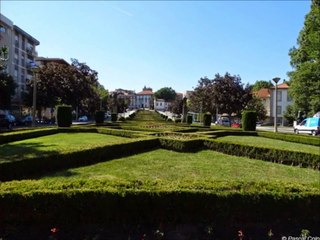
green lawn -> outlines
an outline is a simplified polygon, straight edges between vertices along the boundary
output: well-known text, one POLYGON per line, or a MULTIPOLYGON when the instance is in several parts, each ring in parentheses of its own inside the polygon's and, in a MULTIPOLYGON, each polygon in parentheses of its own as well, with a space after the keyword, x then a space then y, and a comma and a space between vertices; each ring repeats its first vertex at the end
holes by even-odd
POLYGON ((77 151, 85 149, 89 149, 101 146, 118 143, 122 143, 132 141, 132 139, 109 135, 94 133, 59 133, 56 134, 14 142, 6 144, 0 145, 0 163, 11 161, 21 160, 22 159, 35 157, 44 156, 51 154, 65 153, 68 152, 77 151))
POLYGON ((218 191, 222 192, 235 191, 274 191, 278 188, 282 192, 292 188, 297 188, 303 191, 320 191, 320 172, 314 170, 282 165, 273 163, 239 157, 231 156, 209 150, 205 150, 197 153, 179 153, 161 149, 154 151, 123 158, 90 166, 66 170, 53 175, 45 177, 41 180, 26 185, 25 187, 42 188, 55 190, 62 188, 66 190, 101 188, 123 189, 134 188, 137 190, 160 191, 167 190, 218 191))
POLYGON ((318 146, 315 146, 297 143, 290 142, 279 140, 261 137, 251 136, 223 136, 225 137, 220 137, 217 139, 218 141, 236 143, 244 144, 252 146, 270 148, 285 150, 302 152, 316 154, 320 155, 320 150, 318 146))

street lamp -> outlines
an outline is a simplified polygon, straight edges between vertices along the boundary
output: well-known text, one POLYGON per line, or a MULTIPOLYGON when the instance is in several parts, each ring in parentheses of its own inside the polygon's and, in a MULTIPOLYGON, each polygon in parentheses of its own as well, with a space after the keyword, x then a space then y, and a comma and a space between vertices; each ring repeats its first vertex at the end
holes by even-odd
POLYGON ((276 78, 273 78, 274 83, 275 81, 275 95, 274 100, 275 98, 274 105, 274 132, 277 132, 277 84, 280 80, 280 78, 279 77, 274 77, 276 78))
POLYGON ((36 91, 37 79, 37 73, 39 69, 39 68, 36 63, 32 61, 31 63, 30 61, 30 66, 34 74, 33 79, 33 97, 32 114, 32 125, 34 128, 35 124, 36 107, 36 93, 37 89, 36 91))

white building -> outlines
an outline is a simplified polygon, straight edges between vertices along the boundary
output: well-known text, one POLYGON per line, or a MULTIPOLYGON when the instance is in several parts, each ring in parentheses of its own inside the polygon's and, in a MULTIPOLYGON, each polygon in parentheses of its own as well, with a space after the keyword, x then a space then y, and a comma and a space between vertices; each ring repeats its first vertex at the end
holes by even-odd
MULTIPOLYGON (((284 83, 277 85, 277 101, 276 106, 277 118, 277 122, 285 126, 286 122, 284 118, 284 113, 289 105, 291 105, 293 102, 291 98, 288 93, 289 86, 285 81, 284 83)), ((275 87, 271 87, 273 88, 270 88, 270 117, 273 118, 275 117, 275 87)))
POLYGON ((142 91, 136 94, 135 103, 135 107, 138 108, 153 108, 153 95, 152 88, 148 88, 145 86, 142 91))
POLYGON ((6 62, 8 74, 12 76, 17 86, 15 95, 12 100, 12 105, 13 109, 19 111, 22 106, 23 102, 22 102, 24 93, 26 90, 26 83, 33 78, 32 66, 30 63, 35 61, 35 57, 38 55, 36 49, 40 42, 29 34, 17 26, 13 24, 11 20, 0 14, 0 47, 6 46, 9 50, 9 57, 7 62, 6 62))

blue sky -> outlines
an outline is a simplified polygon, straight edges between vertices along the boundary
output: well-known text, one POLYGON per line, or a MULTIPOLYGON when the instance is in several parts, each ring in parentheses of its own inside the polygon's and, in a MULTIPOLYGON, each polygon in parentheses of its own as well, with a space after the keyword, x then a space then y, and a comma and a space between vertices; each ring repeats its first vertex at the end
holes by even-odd
POLYGON ((0 9, 2 14, 11 19, 14 23, 40 41, 37 49, 39 56, 63 58, 70 62, 71 57, 87 64, 99 73, 99 82, 109 90, 122 88, 140 91, 145 85, 157 90, 163 87, 171 87, 180 93, 196 87, 199 79, 205 76, 213 78, 216 73, 223 74, 227 72, 241 77, 243 83, 253 83, 258 80, 270 80, 277 76, 283 79, 288 79, 287 74, 291 69, 288 53, 290 48, 296 45, 298 35, 303 26, 305 15, 310 11, 310 1, 16 1, 2 0, 0 9))

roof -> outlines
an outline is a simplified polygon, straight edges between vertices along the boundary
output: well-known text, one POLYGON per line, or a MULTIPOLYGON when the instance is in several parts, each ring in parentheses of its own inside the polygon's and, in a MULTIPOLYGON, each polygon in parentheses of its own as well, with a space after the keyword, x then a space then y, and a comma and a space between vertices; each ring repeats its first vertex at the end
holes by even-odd
POLYGON ((48 63, 52 63, 52 62, 61 64, 70 65, 68 62, 63 59, 59 58, 48 58, 42 57, 38 57, 36 58, 35 59, 35 60, 43 63, 44 64, 48 63))
MULTIPOLYGON (((277 85, 277 89, 288 89, 289 87, 289 86, 285 81, 284 83, 277 85)), ((274 87, 270 87, 273 89, 275 89, 275 86, 272 86, 274 87)))
POLYGON ((270 97, 270 92, 268 88, 263 88, 258 91, 254 93, 255 95, 261 98, 266 98, 270 97))
POLYGON ((153 95, 153 92, 150 90, 146 90, 142 91, 136 94, 139 95, 153 95))

